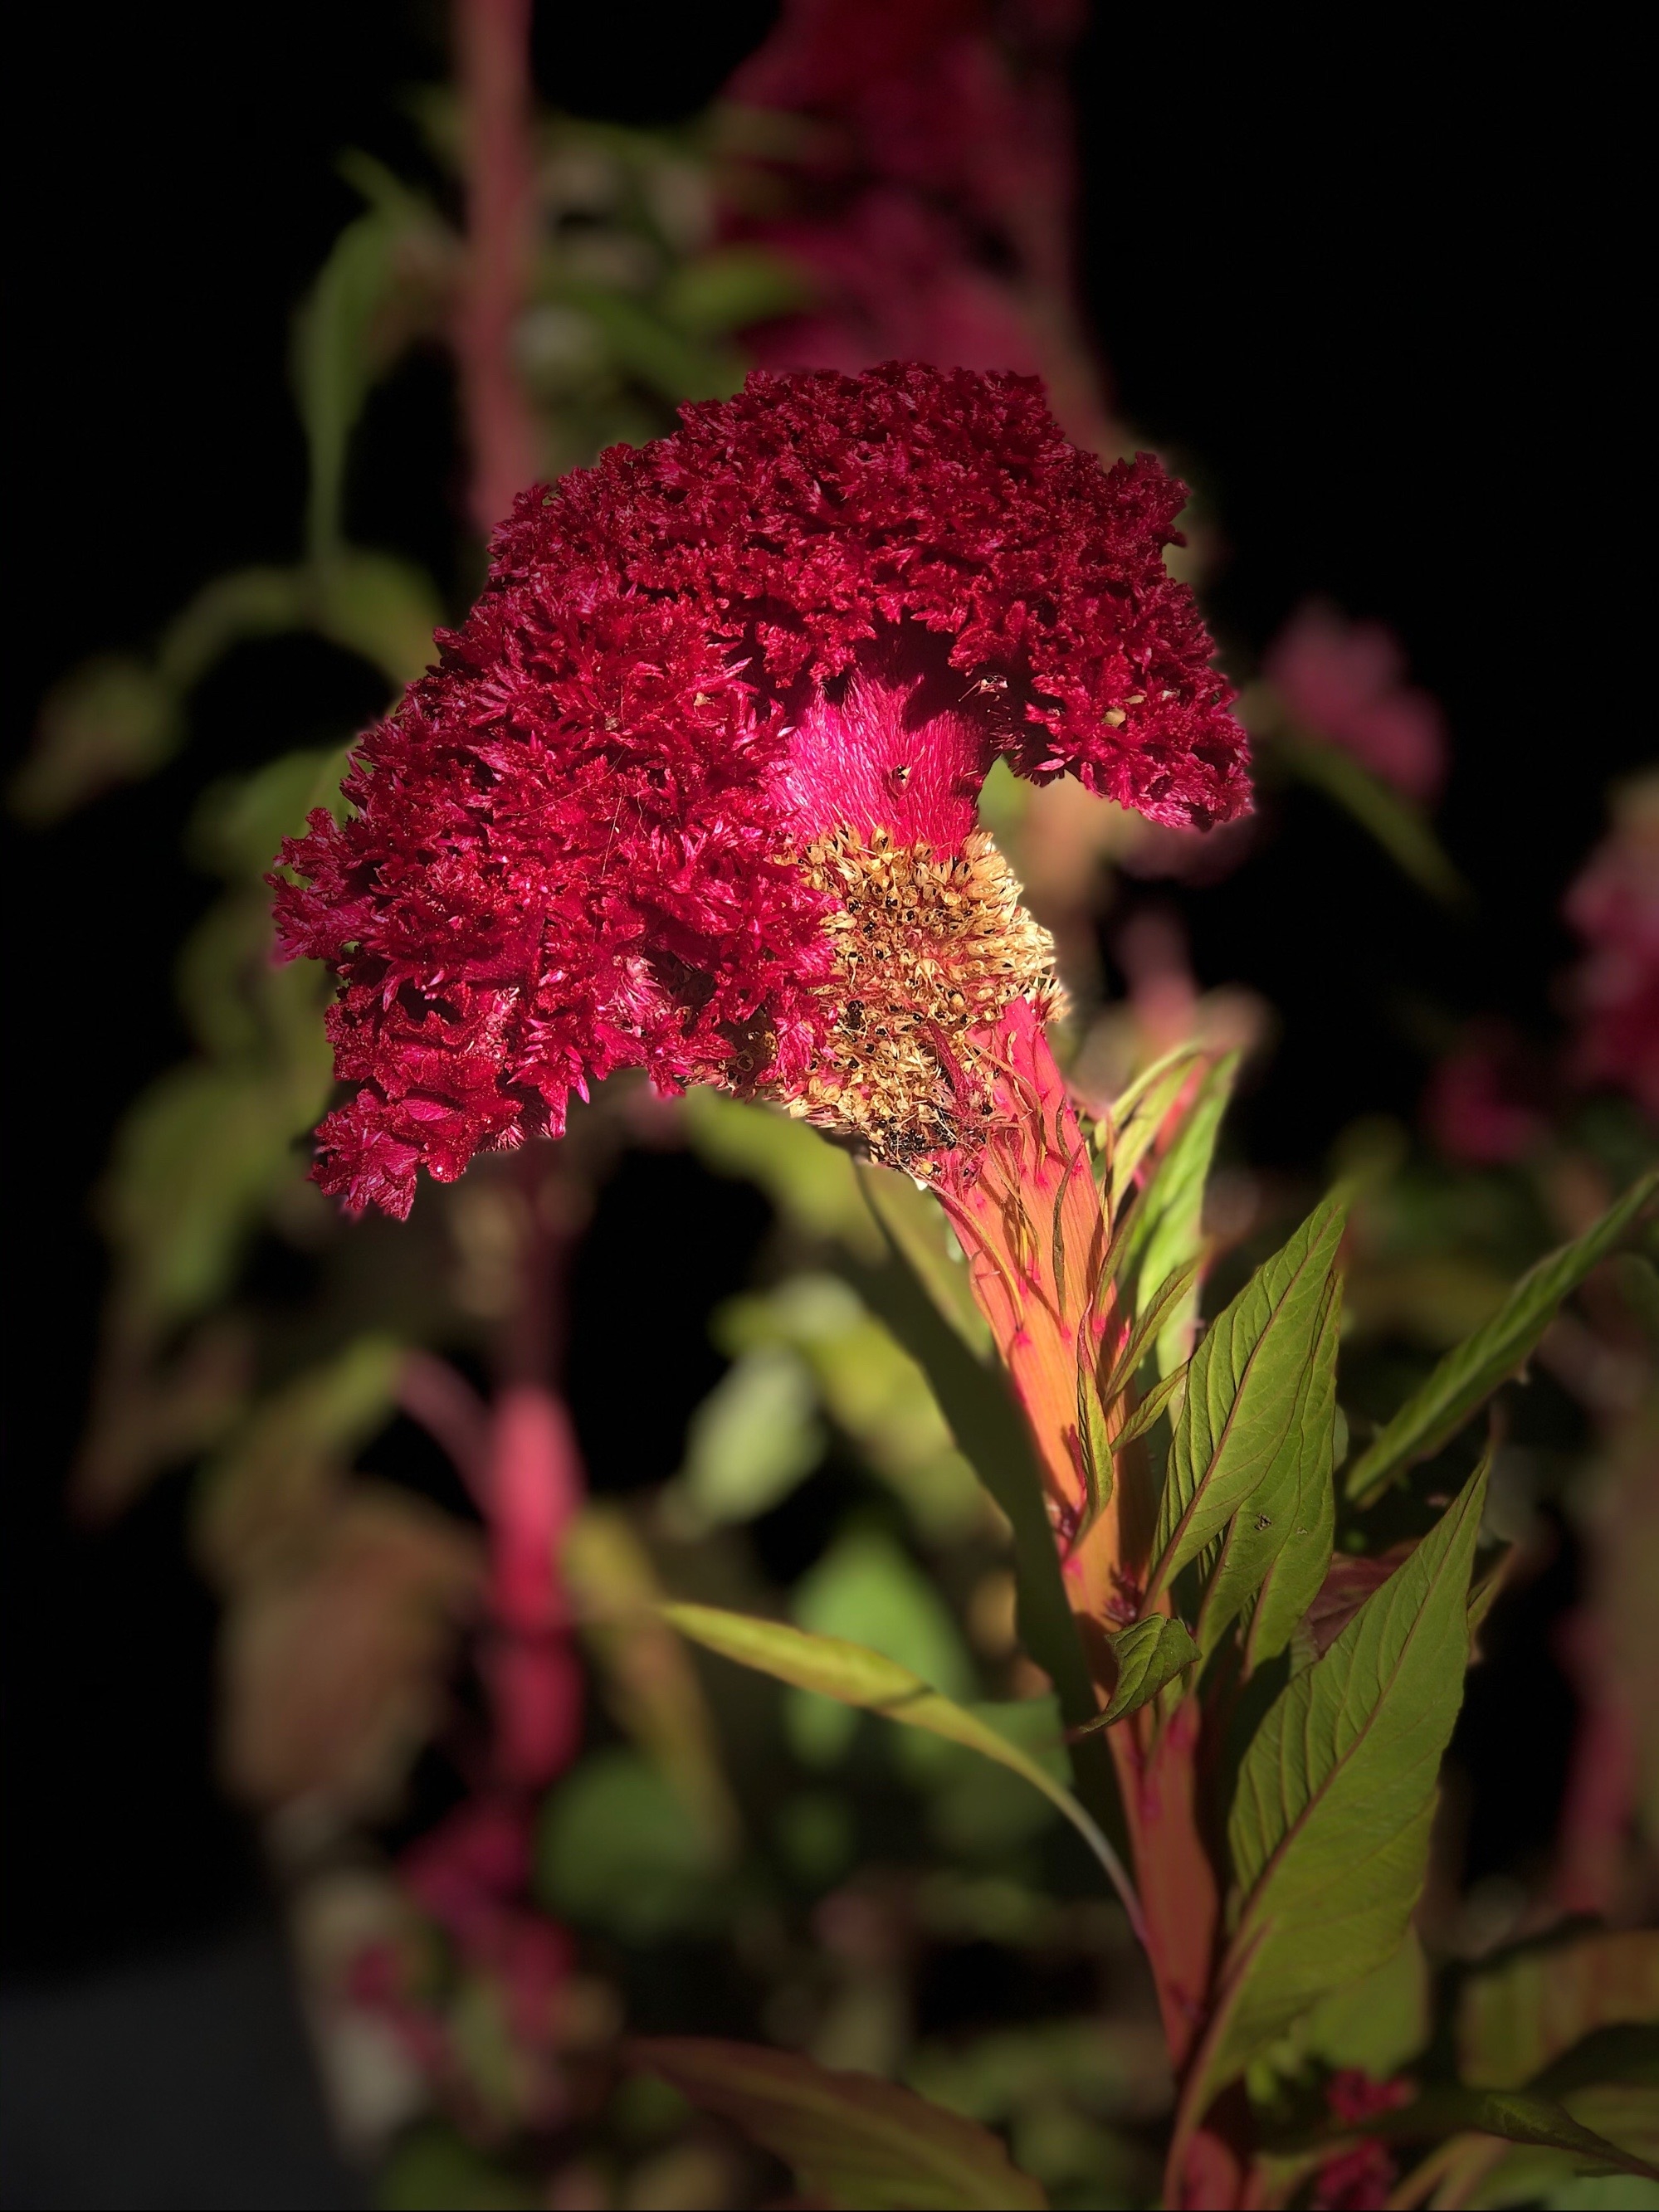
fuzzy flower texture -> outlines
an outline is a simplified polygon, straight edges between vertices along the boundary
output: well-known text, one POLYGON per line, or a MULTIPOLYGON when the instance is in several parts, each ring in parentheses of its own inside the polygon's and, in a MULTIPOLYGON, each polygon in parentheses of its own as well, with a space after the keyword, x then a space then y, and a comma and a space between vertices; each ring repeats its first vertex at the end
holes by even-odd
POLYGON ((1062 438, 1033 379, 893 363, 862 375, 755 374, 735 399, 687 407, 677 434, 522 495, 494 542, 489 586, 460 631, 440 635, 441 660, 356 750, 343 826, 319 811, 273 878, 282 951, 327 962, 343 986, 328 1019, 338 1077, 356 1091, 321 1127, 318 1179, 351 1206, 407 1214, 420 1167, 448 1182, 479 1152, 562 1131, 568 1095, 621 1068, 642 1067, 660 1092, 711 1082, 860 1138, 875 1158, 927 1176, 955 1152, 969 1164, 990 1109, 989 1026, 1016 996, 1048 1013, 1056 1000, 1050 944, 975 815, 980 786, 998 756, 1037 781, 1064 773, 1159 823, 1204 829, 1247 809, 1244 741, 1191 593, 1163 564, 1185 492, 1147 455, 1107 471, 1062 438))

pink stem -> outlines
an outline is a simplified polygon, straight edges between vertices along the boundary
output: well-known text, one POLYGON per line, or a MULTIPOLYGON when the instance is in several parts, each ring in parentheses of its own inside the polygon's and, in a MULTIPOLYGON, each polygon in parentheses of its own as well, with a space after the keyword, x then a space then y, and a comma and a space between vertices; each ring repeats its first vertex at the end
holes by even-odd
POLYGON ((530 0, 458 0, 454 19, 457 66, 463 111, 468 251, 455 335, 465 424, 471 465, 470 501, 474 524, 485 537, 504 519, 516 494, 538 475, 536 424, 514 368, 513 329, 527 291, 533 245, 534 176, 529 66, 530 0))

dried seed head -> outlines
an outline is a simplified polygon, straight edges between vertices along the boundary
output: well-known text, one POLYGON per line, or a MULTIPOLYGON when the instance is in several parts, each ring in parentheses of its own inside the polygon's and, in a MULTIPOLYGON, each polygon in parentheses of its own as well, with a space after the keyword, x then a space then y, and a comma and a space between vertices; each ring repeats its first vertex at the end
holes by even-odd
POLYGON ((988 832, 974 830, 959 853, 939 853, 926 844, 896 847, 880 829, 868 841, 845 826, 815 839, 799 858, 804 875, 841 902, 830 921, 841 1012, 826 1050, 786 1101, 791 1111, 822 1127, 860 1135, 876 1160, 923 1177, 936 1171, 939 1157, 969 1139, 990 1111, 990 1080, 969 1036, 1018 996, 1030 996, 1045 1020, 1061 1009, 1051 938, 1021 904, 1020 885, 988 832))

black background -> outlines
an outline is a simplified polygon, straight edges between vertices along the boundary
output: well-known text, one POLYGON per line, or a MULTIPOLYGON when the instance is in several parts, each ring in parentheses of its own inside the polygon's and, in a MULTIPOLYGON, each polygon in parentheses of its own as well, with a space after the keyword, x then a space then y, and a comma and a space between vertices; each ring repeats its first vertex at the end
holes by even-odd
MULTIPOLYGON (((1497 1007, 1547 1036, 1550 980, 1571 951, 1556 915, 1561 890, 1600 829, 1607 782, 1642 756, 1630 465, 1636 416, 1619 375, 1627 315, 1612 240, 1623 178, 1591 125, 1620 64, 1512 46, 1498 55, 1444 27, 1347 14, 1342 32, 1102 6, 1078 60, 1085 293, 1127 415, 1193 473, 1213 510, 1227 556, 1212 605, 1239 671, 1310 591, 1391 623, 1452 720, 1455 762, 1442 828, 1481 901, 1474 921, 1449 927, 1351 830, 1294 798, 1275 851, 1226 886, 1184 900, 1201 981, 1253 982, 1283 1013, 1279 1053, 1245 1109, 1244 1141, 1255 1158, 1309 1165, 1356 1111, 1413 1112, 1424 1062, 1397 1010, 1413 993, 1455 1015, 1497 1007)), ((283 380, 288 315, 355 202, 331 163, 351 143, 404 165, 417 158, 398 91, 441 69, 441 15, 422 5, 288 3, 279 9, 45 11, 13 91, 11 543, 5 744, 21 753, 42 690, 93 649, 143 647, 192 589, 226 567, 297 554, 302 454, 283 380)), ((162 1486, 111 1536, 71 1537, 58 1503, 88 1375, 101 1259, 87 1198, 122 1107, 181 1047, 168 969, 180 933, 212 891, 179 854, 188 799, 213 776, 332 731, 308 723, 325 648, 299 647, 249 669, 234 658, 203 693, 191 751, 161 776, 38 838, 7 830, 9 1396, 5 1939, 13 1969, 37 1972, 211 1923, 252 1893, 252 1854, 208 1781, 210 1603, 183 1562, 178 1486, 162 1486)), ((696 106, 765 30, 768 9, 645 9, 544 10, 537 61, 545 94, 584 111, 653 121, 696 106)), ((408 436, 445 434, 442 372, 423 367, 380 403, 353 494, 356 534, 407 543, 454 574, 452 521, 394 463, 408 436)), ((626 1223, 600 1300, 628 1298, 626 1223)))

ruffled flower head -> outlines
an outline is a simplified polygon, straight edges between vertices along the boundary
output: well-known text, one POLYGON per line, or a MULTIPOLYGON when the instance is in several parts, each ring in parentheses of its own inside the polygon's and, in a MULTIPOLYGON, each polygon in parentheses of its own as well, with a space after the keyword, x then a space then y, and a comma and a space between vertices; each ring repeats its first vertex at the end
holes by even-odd
POLYGON ((1106 471, 1062 438, 1033 379, 896 364, 860 375, 755 374, 735 399, 686 407, 677 434, 524 494, 494 543, 489 586, 460 631, 440 635, 441 660, 356 750, 343 826, 319 811, 274 878, 282 950, 328 962, 343 985, 329 1019, 338 1076, 356 1091, 321 1127, 319 1180, 352 1205, 407 1212, 420 1166, 447 1182, 479 1151, 562 1130, 568 1094, 621 1067, 641 1066, 661 1091, 711 1081, 859 1134, 876 1157, 927 1174, 946 1152, 971 1148, 990 1096, 975 1041, 1014 996, 1053 1002, 1052 949, 975 816, 978 790, 997 757, 1041 781, 1063 772, 1159 823, 1206 828, 1248 807, 1243 741, 1191 594, 1163 564, 1185 492, 1147 455, 1106 471))

